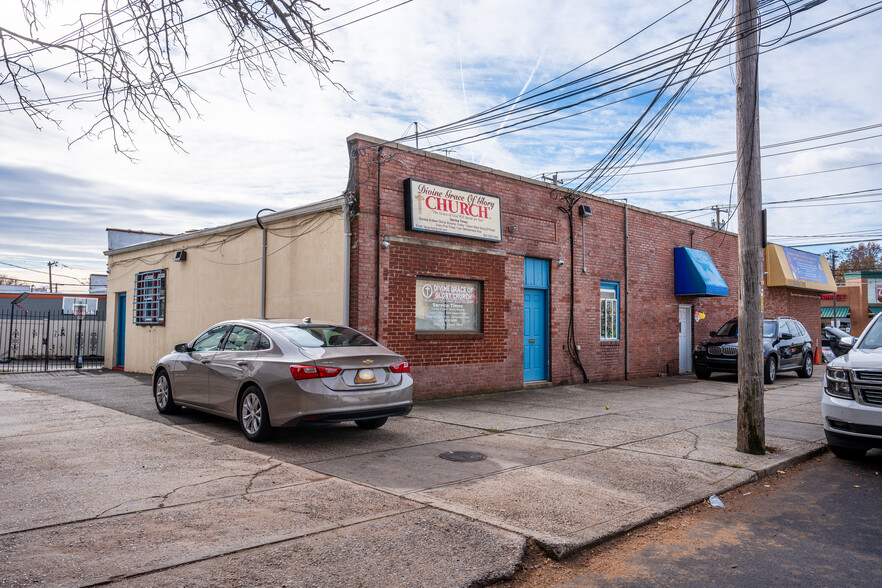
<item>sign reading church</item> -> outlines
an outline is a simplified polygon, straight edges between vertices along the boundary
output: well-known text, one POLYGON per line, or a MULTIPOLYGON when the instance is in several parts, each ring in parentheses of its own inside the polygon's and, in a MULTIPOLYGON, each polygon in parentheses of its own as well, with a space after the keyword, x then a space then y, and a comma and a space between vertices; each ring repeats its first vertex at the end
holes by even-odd
POLYGON ((405 224, 407 230, 423 231, 498 242, 502 241, 502 222, 499 197, 432 184, 409 178, 404 181, 405 207, 405 224))

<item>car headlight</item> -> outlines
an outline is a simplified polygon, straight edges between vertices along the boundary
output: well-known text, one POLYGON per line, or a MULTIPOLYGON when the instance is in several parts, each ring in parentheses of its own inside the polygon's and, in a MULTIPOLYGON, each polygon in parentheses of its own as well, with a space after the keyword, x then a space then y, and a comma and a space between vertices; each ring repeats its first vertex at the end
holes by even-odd
POLYGON ((699 344, 695 347, 694 352, 697 353, 701 353, 706 351, 706 346, 702 344, 699 344))
POLYGON ((850 384, 850 372, 846 369, 828 366, 826 372, 825 392, 831 396, 850 399, 854 399, 850 384))

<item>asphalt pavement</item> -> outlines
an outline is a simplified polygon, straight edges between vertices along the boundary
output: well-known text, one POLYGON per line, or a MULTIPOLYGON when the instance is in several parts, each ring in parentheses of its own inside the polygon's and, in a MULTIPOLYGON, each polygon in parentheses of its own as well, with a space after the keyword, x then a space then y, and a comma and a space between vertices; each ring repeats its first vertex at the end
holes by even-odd
POLYGON ((112 372, 2 375, 0 384, 0 586, 118 583, 135 585, 462 586, 486 584, 515 574, 529 541, 560 558, 824 450, 820 410, 820 369, 812 380, 785 373, 765 393, 768 455, 753 456, 735 452, 736 380, 724 375, 705 382, 688 376, 638 381, 568 385, 417 403, 410 416, 390 420, 381 430, 365 431, 348 424, 277 431, 271 442, 253 445, 244 439, 233 422, 187 410, 171 417, 156 413, 147 378, 112 372), (480 461, 448 461, 450 451, 478 455, 480 461))

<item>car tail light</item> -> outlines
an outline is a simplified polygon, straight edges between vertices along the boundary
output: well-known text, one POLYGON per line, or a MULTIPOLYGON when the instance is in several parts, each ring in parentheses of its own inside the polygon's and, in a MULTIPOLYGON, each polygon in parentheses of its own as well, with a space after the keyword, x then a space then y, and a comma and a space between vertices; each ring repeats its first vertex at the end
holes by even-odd
POLYGON ((341 369, 342 368, 318 366, 292 365, 290 369, 292 376, 296 380, 333 377, 340 373, 341 369))
POLYGON ((389 368, 392 373, 410 373, 410 365, 408 361, 404 361, 393 365, 392 364, 389 368))

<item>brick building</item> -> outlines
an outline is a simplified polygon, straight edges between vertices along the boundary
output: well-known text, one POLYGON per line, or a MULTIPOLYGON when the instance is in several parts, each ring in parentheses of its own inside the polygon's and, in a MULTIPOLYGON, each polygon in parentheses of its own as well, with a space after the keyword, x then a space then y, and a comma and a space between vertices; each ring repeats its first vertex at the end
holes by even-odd
MULTIPOLYGON (((572 382, 622 379, 691 372, 691 346, 737 314, 738 276, 737 236, 614 201, 581 194, 570 219, 566 211, 568 192, 542 182, 359 135, 349 137, 352 169, 349 191, 358 209, 352 224, 353 240, 349 324, 376 336, 387 345, 411 359, 419 394, 424 397, 487 390, 518 388, 531 381, 572 382), (447 193, 496 197, 501 209, 498 230, 473 238, 453 235, 457 228, 413 228, 413 208, 420 203, 406 187, 416 181, 447 193), (421 286, 438 283, 465 284, 481 299, 472 328, 420 328, 421 286), (676 292, 675 283, 675 247, 706 253, 728 289, 726 296, 676 292), (545 336, 538 357, 546 369, 533 369, 531 344, 540 338, 545 336), (529 324, 536 309, 545 315, 538 328, 529 324), (538 292, 538 305, 529 299, 538 292)), ((801 320, 815 341, 820 339, 819 302, 818 284, 794 280, 790 277, 765 288, 764 300, 766 316, 789 315, 801 320)), ((814 259, 827 272, 816 281, 833 283, 825 259, 798 252, 814 259)))
MULTIPOLYGON (((252 220, 109 250, 108 295, 116 299, 116 330, 108 329, 108 346, 117 345, 116 364, 141 372, 174 345, 194 335, 218 320, 258 316, 259 294, 264 291, 268 318, 305 316, 348 323, 410 359, 418 398, 519 388, 536 384, 629 379, 690 372, 693 344, 737 314, 738 282, 737 236, 615 201, 580 193, 456 159, 356 134, 347 138, 351 169, 345 194, 318 204, 260 217, 269 228, 267 271, 260 273, 260 223, 252 220), (161 272, 162 302, 163 320, 126 327, 139 295, 133 285, 146 272, 161 272), (311 218, 324 219, 322 231, 294 235, 311 218), (217 296, 227 283, 236 284, 235 295, 217 296)), ((764 303, 766 316, 788 315, 799 319, 817 342, 821 336, 819 291, 831 291, 832 276, 823 258, 779 247, 767 249, 768 277, 764 303)))
POLYGON ((834 294, 826 294, 821 296, 821 318, 824 326, 833 326, 846 330, 855 336, 859 336, 875 315, 882 312, 882 271, 862 270, 844 274, 844 283, 839 285, 835 298, 834 305, 834 294))

